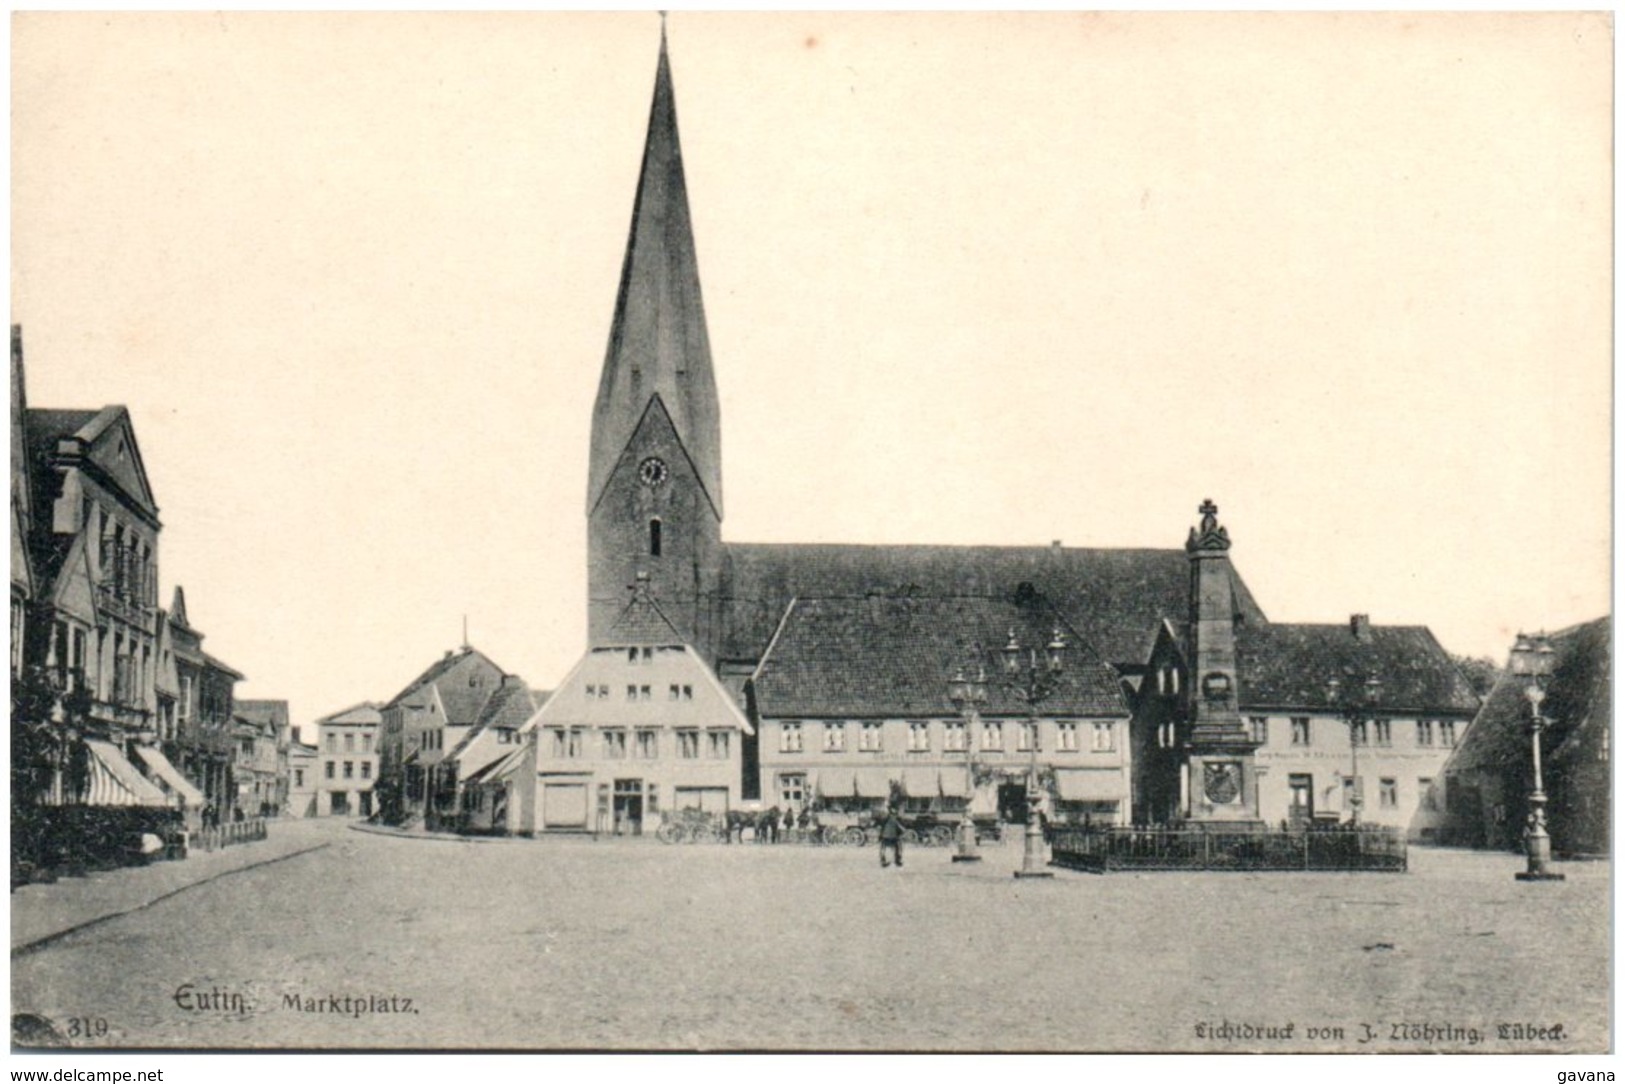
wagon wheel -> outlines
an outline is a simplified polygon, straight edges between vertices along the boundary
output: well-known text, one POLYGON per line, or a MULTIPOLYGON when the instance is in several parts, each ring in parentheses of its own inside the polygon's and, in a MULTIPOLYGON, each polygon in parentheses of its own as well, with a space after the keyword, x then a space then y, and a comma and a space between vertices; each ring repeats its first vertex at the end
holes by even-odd
POLYGON ((934 845, 944 847, 952 845, 955 834, 953 828, 946 825, 935 825, 930 832, 930 837, 934 845))
POLYGON ((842 834, 842 841, 851 846, 863 846, 867 844, 867 834, 863 828, 854 826, 846 828, 842 834))
POLYGON ((905 828, 902 833, 902 842, 909 845, 918 845, 920 842, 920 835, 913 829, 905 828))
POLYGON ((680 842, 683 836, 682 830, 678 825, 668 822, 660 825, 656 832, 656 836, 662 843, 671 844, 680 842))

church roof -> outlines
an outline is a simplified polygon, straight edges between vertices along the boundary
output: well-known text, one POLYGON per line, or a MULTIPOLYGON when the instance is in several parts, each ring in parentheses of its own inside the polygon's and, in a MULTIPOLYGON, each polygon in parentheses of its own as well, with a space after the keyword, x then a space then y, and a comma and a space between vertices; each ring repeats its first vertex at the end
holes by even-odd
POLYGON ((639 420, 651 395, 660 394, 697 469, 701 484, 716 514, 721 517, 720 415, 711 360, 678 131, 669 60, 663 31, 643 156, 608 347, 593 418, 587 509, 589 514, 600 499, 613 468, 639 420))
MULTIPOLYGON (((723 612, 725 633, 718 653, 725 659, 758 658, 791 598, 862 596, 872 591, 923 596, 979 596, 1013 598, 1028 583, 1108 662, 1135 667, 1146 661, 1160 621, 1167 618, 1179 629, 1188 622, 1190 565, 1184 550, 916 545, 731 544, 726 545, 723 612)), ((1236 610, 1246 623, 1264 623, 1265 617, 1238 574, 1234 576, 1236 610)))
POLYGON ((1039 710, 1046 715, 1126 715, 1128 711, 1116 673, 1053 608, 1037 600, 1023 604, 1001 598, 961 597, 796 599, 790 606, 753 679, 760 714, 776 718, 803 716, 883 717, 952 715, 957 712, 948 698, 950 681, 960 669, 973 678, 980 667, 989 679, 985 715, 1026 715, 1026 705, 998 684, 1004 646, 1013 630, 1022 645, 1043 650, 1059 625, 1067 644, 1060 685, 1039 710))
POLYGON ((1296 708, 1319 711, 1333 709, 1327 681, 1336 676, 1345 690, 1352 690, 1374 673, 1382 682, 1378 709, 1390 712, 1434 712, 1458 714, 1475 711, 1479 702, 1466 678, 1426 626, 1368 626, 1364 637, 1356 636, 1351 624, 1271 624, 1238 627, 1236 634, 1238 702, 1241 708, 1296 708))

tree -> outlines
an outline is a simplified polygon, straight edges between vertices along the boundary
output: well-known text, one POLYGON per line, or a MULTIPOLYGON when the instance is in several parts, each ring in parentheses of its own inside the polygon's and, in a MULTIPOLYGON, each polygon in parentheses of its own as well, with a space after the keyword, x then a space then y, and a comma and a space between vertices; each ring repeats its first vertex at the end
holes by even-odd
POLYGON ((1467 680, 1474 693, 1481 698, 1487 696, 1501 674, 1501 669, 1494 659, 1487 656, 1475 657, 1453 655, 1452 659, 1467 680))

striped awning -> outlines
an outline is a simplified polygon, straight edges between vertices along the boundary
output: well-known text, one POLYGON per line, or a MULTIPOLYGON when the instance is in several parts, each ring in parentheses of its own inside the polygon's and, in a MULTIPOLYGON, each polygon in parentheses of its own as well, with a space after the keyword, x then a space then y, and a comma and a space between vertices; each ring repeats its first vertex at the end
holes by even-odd
POLYGON ((138 745, 136 751, 138 758, 144 762, 160 787, 168 792, 172 803, 177 797, 187 809, 200 808, 205 804, 205 796, 172 765, 157 747, 138 745))
POLYGON ((865 767, 854 770, 857 797, 871 799, 877 798, 885 799, 890 797, 891 774, 887 769, 876 767, 865 767))
POLYGON ((949 766, 940 773, 940 782, 941 792, 944 797, 955 798, 964 798, 969 797, 970 791, 968 786, 967 773, 964 769, 958 766, 949 766))
POLYGON ((169 807, 171 803, 159 788, 145 778, 122 754, 113 744, 101 740, 85 739, 91 754, 91 770, 87 804, 98 806, 138 806, 169 807))
POLYGON ((917 767, 905 767, 902 771, 902 784, 907 797, 917 799, 933 799, 939 796, 938 772, 935 768, 917 767))
POLYGON ((1119 801, 1128 799, 1127 789, 1121 771, 1114 769, 1057 769, 1055 775, 1058 798, 1063 801, 1119 801))
POLYGON ((850 798, 855 795, 854 771, 849 768, 826 767, 818 769, 816 787, 818 794, 825 799, 850 798))

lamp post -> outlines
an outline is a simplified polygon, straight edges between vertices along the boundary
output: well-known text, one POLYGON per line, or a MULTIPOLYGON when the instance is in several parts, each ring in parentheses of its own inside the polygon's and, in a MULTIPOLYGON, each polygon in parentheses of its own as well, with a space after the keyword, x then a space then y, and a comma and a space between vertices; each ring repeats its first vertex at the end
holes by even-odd
POLYGON ((1547 799, 1543 789, 1540 736, 1547 723, 1541 712, 1546 685, 1552 673, 1555 652, 1544 634, 1530 636, 1519 633, 1511 655, 1511 673, 1526 679, 1525 695, 1530 705, 1529 733, 1531 745, 1532 781, 1528 799, 1529 809, 1525 833, 1527 869, 1514 875, 1521 881, 1562 881, 1565 876, 1550 869, 1550 841, 1545 824, 1545 806, 1547 799))
POLYGON ((1341 714, 1348 729, 1351 749, 1350 806, 1350 822, 1353 827, 1359 828, 1364 801, 1358 767, 1358 751, 1365 735, 1365 727, 1374 717, 1374 710, 1381 698, 1382 684, 1380 677, 1373 673, 1367 677, 1361 685, 1363 699, 1358 700, 1351 694, 1345 702, 1340 678, 1334 674, 1327 682, 1327 700, 1341 714))
MULTIPOLYGON (((951 859, 955 863, 982 861, 977 846, 977 833, 971 809, 971 801, 974 790, 974 738, 971 725, 977 720, 979 708, 987 702, 987 681, 985 668, 978 664, 976 678, 968 679, 964 667, 958 668, 949 683, 949 699, 965 720, 966 801, 958 831, 958 849, 951 859)), ((981 654, 978 646, 977 655, 981 654)))
POLYGON ((1036 648, 1023 648, 1013 629, 1003 651, 1005 662, 1003 688, 1027 707, 1030 753, 1026 798, 1028 806, 1022 867, 1014 873, 1017 878, 1045 878, 1054 876, 1045 866, 1042 830, 1039 823, 1038 736, 1037 708, 1058 689, 1062 676, 1062 663, 1067 646, 1060 630, 1056 627, 1041 659, 1036 648))

